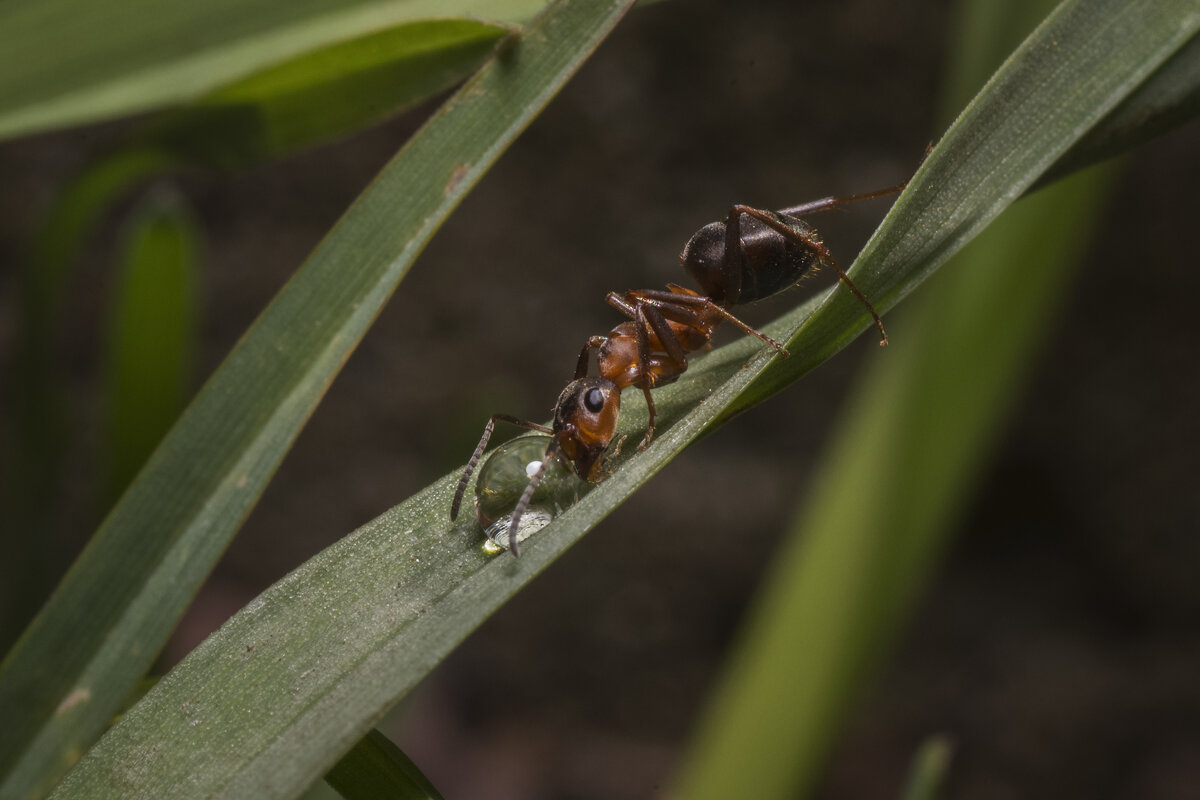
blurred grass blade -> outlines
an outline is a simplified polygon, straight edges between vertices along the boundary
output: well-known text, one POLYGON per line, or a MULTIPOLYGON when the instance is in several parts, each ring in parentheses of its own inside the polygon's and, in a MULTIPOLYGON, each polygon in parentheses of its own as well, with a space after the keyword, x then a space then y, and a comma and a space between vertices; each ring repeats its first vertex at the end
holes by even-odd
POLYGON ((301 3, 272 0, 207 0, 203 2, 163 2, 159 0, 109 0, 99 3, 77 0, 10 0, 0 5, 0 139, 179 104, 301 54, 408 21, 432 17, 471 16, 511 22, 526 19, 543 4, 538 0, 309 0, 301 3))
POLYGON ((907 784, 901 800, 936 800, 950 766, 953 750, 950 740, 943 736, 934 736, 923 742, 914 758, 907 784))
MULTIPOLYGON (((747 337, 698 361, 678 382, 661 390, 659 437, 526 545, 521 560, 484 554, 477 524, 450 525, 447 513, 457 474, 450 474, 315 557, 254 600, 177 666, 96 745, 60 787, 60 798, 87 797, 115 785, 126 797, 153 797, 178 786, 224 796, 256 796, 269 786, 299 788, 320 774, 477 625, 718 418, 774 358, 758 341, 747 337)), ((978 97, 945 142, 929 156, 919 197, 889 217, 875 239, 903 240, 894 229, 899 217, 918 229, 920 246, 902 252, 940 262, 965 241, 964 225, 941 226, 941 219, 963 206, 973 230, 1029 185, 1054 157, 1026 159, 1030 132, 1053 124, 1063 137, 1048 149, 1059 153, 1138 84, 1135 79, 1110 73, 1103 89, 1090 82, 1092 105, 1078 101, 1074 81, 1047 81, 1039 70, 1023 69, 1018 53, 1014 75, 991 86, 1001 98, 978 97), (1017 116, 1024 124, 988 141, 989 159, 979 159, 971 131, 997 124, 991 115, 1017 116), (1020 160, 1024 169, 1008 169, 1010 160, 1020 160), (928 175, 953 177, 933 184, 928 175), (980 180, 991 194, 978 193, 980 180)), ((1143 76, 1187 39, 1178 28, 1191 17, 1179 3, 1171 13, 1146 14, 1153 31, 1129 24, 1119 3, 1090 3, 1090 10, 1113 13, 1131 33, 1137 66, 1110 57, 1107 63, 1143 76)), ((1095 22, 1086 12, 1077 23, 1042 30, 1024 50, 1044 59, 1047 38, 1054 37, 1057 72, 1094 68, 1089 50, 1096 42, 1095 22)), ((901 379, 921 366, 923 341, 942 347, 955 341, 933 325, 934 337, 906 331, 914 343, 902 349, 899 336, 885 361, 901 379)), ((839 327, 805 325, 796 338, 799 353, 814 354, 848 338, 860 323, 856 308, 839 327)), ((929 272, 923 262, 886 262, 900 276, 893 292, 903 295, 929 272)), ((891 257, 877 244, 860 259, 860 273, 892 282, 877 264, 891 257)), ((809 316, 816 302, 806 304, 766 329, 785 337, 809 316)), ((646 418, 634 396, 623 403, 623 431, 637 430, 646 418)), ((840 573, 830 573, 812 584, 854 591, 840 573)), ((1053 220, 1062 199, 1043 192, 1055 215, 1030 204, 1043 220, 1053 220)), ((889 464, 872 450, 889 444, 866 435, 866 453, 889 464)), ((1089 197, 1089 175, 1065 192, 1089 197)), ((1002 299, 1020 313, 1023 289, 1002 299)), ((960 347, 975 364, 977 341, 960 347)), ((856 507, 866 514, 872 507, 851 493, 856 507)), ((739 787, 722 796, 755 796, 739 787)), ((1043 279, 1053 284, 1061 274, 1049 269, 1043 279)), ((905 551, 896 554, 902 563, 918 556, 905 551)), ((1062 261, 1048 244, 1044 257, 1062 261)), ((873 479, 886 488, 891 475, 873 479)), ((960 306, 943 309, 953 318, 960 306)))
POLYGON ((162 115, 137 142, 135 146, 166 149, 188 160, 232 167, 279 156, 348 133, 385 118, 449 88, 472 74, 502 37, 513 32, 509 27, 467 19, 419 20, 324 48, 255 74, 205 96, 189 106, 162 115))
MULTIPOLYGON (((960 508, 1028 362, 1087 240, 1109 177, 1095 169, 1046 189, 1010 210, 926 290, 895 327, 894 344, 856 394, 804 511, 770 574, 721 687, 703 720, 679 795, 694 800, 744 794, 766 799, 808 795, 860 687, 886 649, 939 555, 951 520, 960 508)), ((1186 6, 1112 4, 1088 2, 1063 4, 971 104, 940 146, 966 148, 944 171, 933 163, 926 174, 946 186, 969 178, 973 156, 1005 139, 1011 149, 985 157, 996 163, 973 174, 982 191, 966 190, 967 208, 930 199, 947 210, 943 234, 949 242, 973 228, 975 214, 988 214, 1009 195, 1037 178, 1038 170, 1085 132, 1082 122, 1118 105, 1130 74, 1148 75, 1146 57, 1166 60, 1151 40, 1176 41, 1180 27, 1194 37, 1198 15, 1186 6), (1009 81, 1038 73, 1064 97, 1058 109, 1009 81), (1112 25, 1129 37, 1136 54, 1110 51, 1112 25), (989 104, 989 91, 1010 99, 1016 107, 1004 113, 989 104), (1010 160, 1024 163, 1025 176, 1005 183, 1010 160), (1102 85, 1110 88, 1090 100, 1091 113, 1076 98, 1102 85), (1120 26, 1153 19, 1159 33, 1120 26), (1052 56, 1058 43, 1064 44, 1063 61, 1052 56), (1041 109, 1040 124, 1025 109, 1041 109), (994 130, 973 130, 973 121, 994 130)), ((985 35, 967 43, 950 74, 978 76, 987 53, 996 54, 1000 25, 969 26, 985 35)), ((975 19, 1000 16, 1013 25, 1011 3, 974 4, 975 19)), ((925 248, 930 264, 943 259, 943 242, 925 248)), ((960 92, 976 78, 962 78, 960 92)))
POLYGON ((108 507, 120 495, 182 411, 190 392, 196 345, 198 234, 181 196, 161 186, 141 202, 129 219, 126 240, 116 274, 109 324, 106 372, 103 379, 107 393, 106 407, 108 507))
POLYGON ((47 532, 52 530, 61 490, 61 464, 67 434, 61 382, 56 370, 58 321, 75 258, 105 210, 137 182, 168 167, 174 161, 163 153, 133 152, 87 169, 63 191, 33 245, 31 261, 24 263, 15 364, 8 390, 12 399, 14 440, 9 483, 4 487, 12 530, 43 533, 11 537, 9 556, 22 565, 20 580, 0 587, 0 616, 0 642, 9 643, 41 604, 57 576, 50 573, 47 532))
MULTIPOLYGON (((88 545, 48 603, 0 667, 0 773, 0 798, 26 798, 44 793, 89 745, 159 650, 182 611, 231 538, 329 384, 414 259, 448 213, 586 57, 625 9, 622 3, 587 3, 561 6, 534 22, 529 36, 519 39, 458 92, 382 171, 269 306, 192 403, 88 545)), ((275 786, 308 784, 337 758, 324 749, 319 757, 297 761, 288 783, 270 766, 275 786)), ((180 796, 182 780, 158 784, 157 796, 180 796)), ((234 779, 235 771, 222 764, 209 782, 234 779)), ((344 743, 346 749, 367 729, 362 725, 344 743)), ((100 797, 101 787, 91 784, 82 795, 100 797)), ((236 778, 252 782, 263 775, 252 771, 236 778)))
POLYGON ((326 782, 333 786, 345 800, 375 800, 380 797, 395 800, 442 800, 441 796, 419 769, 395 744, 377 729, 371 729, 335 766, 326 776, 326 782))

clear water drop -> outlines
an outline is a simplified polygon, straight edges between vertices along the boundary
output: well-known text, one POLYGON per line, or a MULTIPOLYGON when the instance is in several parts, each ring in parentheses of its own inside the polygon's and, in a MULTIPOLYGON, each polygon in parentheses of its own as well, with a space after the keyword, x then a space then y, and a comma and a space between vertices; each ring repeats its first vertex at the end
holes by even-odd
MULTIPOLYGON (((536 473, 545 457, 551 436, 536 434, 519 437, 502 445, 491 454, 480 469, 475 489, 476 514, 487 535, 484 551, 492 553, 508 549, 508 529, 512 519, 512 514, 532 475, 536 473)), ((521 543, 547 525, 555 517, 590 489, 590 484, 577 477, 568 465, 556 458, 549 462, 528 507, 518 524, 517 542, 521 543)))

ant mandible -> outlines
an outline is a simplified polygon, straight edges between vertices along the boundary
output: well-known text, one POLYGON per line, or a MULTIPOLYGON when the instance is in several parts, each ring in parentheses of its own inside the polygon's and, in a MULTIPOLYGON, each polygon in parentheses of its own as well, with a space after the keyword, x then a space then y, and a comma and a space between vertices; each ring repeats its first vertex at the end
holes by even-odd
POLYGON ((605 476, 599 460, 615 436, 622 389, 637 385, 644 395, 649 415, 646 431, 637 449, 647 448, 655 432, 656 410, 651 390, 675 381, 687 368, 687 353, 707 346, 719 322, 728 321, 746 334, 755 336, 785 357, 789 354, 782 344, 746 324, 729 312, 728 307, 764 299, 796 284, 807 273, 822 264, 830 266, 872 316, 884 346, 889 341, 876 309, 843 271, 812 227, 798 217, 900 192, 906 183, 880 190, 846 197, 828 197, 775 212, 742 205, 732 205, 726 219, 708 224, 694 234, 681 252, 682 265, 700 287, 700 292, 669 282, 665 290, 635 290, 609 293, 605 301, 629 318, 606 334, 589 337, 579 355, 574 380, 563 389, 555 405, 551 428, 501 413, 491 416, 457 486, 450 517, 456 519, 465 490, 498 421, 552 436, 541 465, 536 469, 513 511, 508 533, 509 549, 518 556, 517 527, 543 475, 546 464, 562 455, 582 479, 596 483, 605 476), (597 377, 588 377, 592 351, 596 351, 597 377))

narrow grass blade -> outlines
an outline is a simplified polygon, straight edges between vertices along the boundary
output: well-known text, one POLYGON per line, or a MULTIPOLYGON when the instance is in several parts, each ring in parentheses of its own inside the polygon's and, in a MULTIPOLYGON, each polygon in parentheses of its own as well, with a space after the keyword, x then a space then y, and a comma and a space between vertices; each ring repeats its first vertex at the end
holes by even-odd
POLYGON ((0 5, 0 139, 178 104, 310 51, 408 21, 466 15, 512 22, 528 18, 543 4, 538 0, 307 0, 301 3, 278 0, 208 0, 204 2, 163 2, 159 0, 110 0, 101 4, 80 0, 12 0, 0 5))
POLYGON ((198 234, 181 198, 163 186, 142 201, 128 222, 125 247, 117 270, 110 315, 105 376, 108 504, 116 500, 182 411, 190 394, 196 344, 198 234))
POLYGON ((443 800, 436 789, 408 757, 378 730, 373 729, 348 752, 326 776, 326 782, 333 786, 345 800, 375 800, 379 798, 391 798, 395 800, 443 800))
POLYGON ((914 758, 905 790, 901 796, 901 800, 936 800, 950 766, 953 750, 951 743, 945 736, 934 736, 923 743, 914 758))
MULTIPOLYGON (((563 5, 533 22, 529 33, 488 64, 437 113, 378 176, 265 311, 190 406, 107 519, 33 624, 0 666, 0 705, 5 723, 0 729, 0 798, 39 797, 82 754, 155 656, 180 614, 248 512, 322 394, 423 246, 465 193, 569 77, 624 11, 625 3, 584 3, 563 5)), ((321 754, 297 759, 286 780, 278 775, 279 762, 268 762, 275 792, 308 784, 358 737, 344 740, 305 736, 321 754)), ((228 782, 262 782, 265 772, 241 772, 224 763, 205 773, 207 792, 228 782)), ((83 796, 123 795, 124 782, 88 784, 95 767, 81 770, 75 790, 83 796)), ((162 775, 149 795, 181 797, 199 778, 162 775)), ((242 750, 243 764, 257 752, 242 750)), ((209 726, 206 736, 224 735, 209 726)))

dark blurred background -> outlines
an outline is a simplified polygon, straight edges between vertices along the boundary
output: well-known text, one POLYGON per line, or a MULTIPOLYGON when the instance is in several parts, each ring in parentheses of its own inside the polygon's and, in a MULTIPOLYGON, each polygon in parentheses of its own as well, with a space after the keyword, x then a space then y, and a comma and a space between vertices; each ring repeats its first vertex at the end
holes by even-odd
MULTIPOLYGON (((698 0, 637 8, 466 201, 429 247, 330 391, 241 533, 200 594, 160 661, 165 670, 262 589, 321 549, 463 462, 490 412, 545 418, 584 340, 616 323, 604 293, 683 279, 677 253, 692 231, 738 202, 774 207, 888 186, 907 177, 942 128, 935 120, 949 25, 947 2, 900 5, 871 0, 724 3, 698 0)), ((1078 282, 1055 324, 937 579, 849 724, 818 795, 830 798, 896 798, 918 743, 935 732, 951 736, 956 751, 945 797, 1200 797, 1200 508, 1196 488, 1200 388, 1194 363, 1200 328, 1192 301, 1200 289, 1193 243, 1200 158, 1195 123, 1129 155, 1078 282)), ((449 798, 636 798, 665 789, 760 575, 804 493, 843 398, 866 359, 887 357, 868 335, 806 380, 694 446, 471 637, 395 713, 384 728, 449 798)), ((430 106, 352 138, 249 171, 187 174, 175 181, 206 232, 200 382, 367 182, 430 110, 430 106)), ((4 537, 45 536, 60 575, 99 521, 97 339, 119 225, 93 236, 69 301, 61 347, 73 439, 61 524, 49 532, 5 530, 4 537)), ((12 374, 18 262, 58 186, 126 133, 129 123, 114 123, 0 145, 0 367, 12 374)), ((847 264, 887 208, 878 202, 816 219, 832 250, 847 264)), ((0 580, 12 580, 22 565, 0 565, 0 580)), ((774 316, 766 307, 748 312, 751 323, 774 316)))

